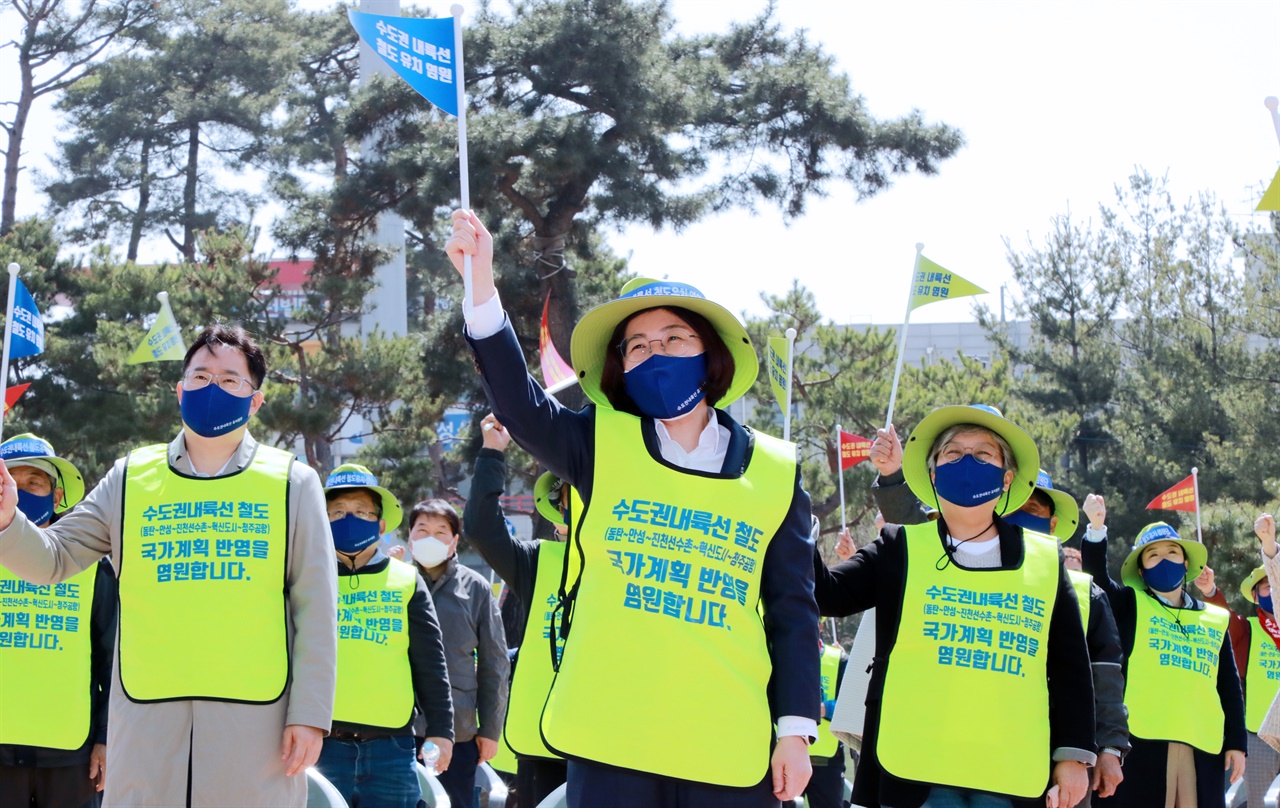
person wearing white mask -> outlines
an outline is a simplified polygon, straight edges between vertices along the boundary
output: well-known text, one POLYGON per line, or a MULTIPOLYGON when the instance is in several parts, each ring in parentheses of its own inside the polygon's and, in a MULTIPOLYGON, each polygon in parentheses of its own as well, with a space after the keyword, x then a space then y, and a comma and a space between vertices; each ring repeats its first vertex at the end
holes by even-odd
POLYGON ((410 514, 409 551, 431 591, 443 636, 454 710, 454 742, 451 765, 439 777, 454 806, 473 806, 477 766, 496 755, 506 712, 510 666, 498 602, 488 581, 474 570, 458 563, 456 553, 462 525, 457 511, 445 500, 434 499, 416 503, 410 514))

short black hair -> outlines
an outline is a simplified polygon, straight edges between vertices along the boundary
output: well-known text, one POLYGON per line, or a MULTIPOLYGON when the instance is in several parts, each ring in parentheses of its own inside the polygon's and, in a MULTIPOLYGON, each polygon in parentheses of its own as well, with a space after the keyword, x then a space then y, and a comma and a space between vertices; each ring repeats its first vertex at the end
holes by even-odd
POLYGON ((436 516, 444 518, 449 525, 452 533, 456 536, 461 534, 461 525, 460 518, 455 508, 448 502, 442 499, 432 499, 419 502, 413 506, 408 524, 411 531, 418 518, 424 516, 436 516))
POLYGON ((256 390, 261 387, 267 371, 265 358, 259 346, 242 327, 223 324, 214 324, 205 328, 188 350, 184 358, 182 370, 185 374, 194 354, 202 348, 208 348, 212 351, 213 347, 224 346, 238 350, 245 356, 251 380, 256 390))
POLYGON ((1040 504, 1047 508, 1051 516, 1055 514, 1055 505, 1052 497, 1039 488, 1035 488, 1030 498, 1040 504))

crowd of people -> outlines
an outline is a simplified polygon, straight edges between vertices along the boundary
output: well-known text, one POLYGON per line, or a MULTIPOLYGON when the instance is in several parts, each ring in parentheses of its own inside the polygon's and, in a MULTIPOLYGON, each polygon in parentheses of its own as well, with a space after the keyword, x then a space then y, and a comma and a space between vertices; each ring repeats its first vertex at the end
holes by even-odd
POLYGON ((1161 521, 1140 530, 1118 572, 1108 569, 1105 496, 1074 497, 1055 487, 1030 436, 993 406, 974 402, 938 407, 902 440, 891 426, 872 445, 879 534, 859 549, 846 530, 837 543, 838 564, 824 563, 793 445, 734 421, 726 406, 749 391, 759 370, 756 352, 738 318, 685 283, 635 278, 616 299, 587 312, 572 333, 572 358, 588 407, 569 411, 532 378, 493 281, 493 239, 472 212, 455 211, 447 253, 461 274, 471 264, 463 319, 490 408, 463 513, 439 498, 404 507, 366 466, 343 464, 322 480, 288 452, 258 443, 248 432, 267 369, 261 349, 238 327, 209 326, 188 350, 175 394, 184 426, 171 442, 130 451, 92 489, 44 435, 21 434, 0 444, 0 805, 25 806, 304 806, 306 769, 314 765, 352 807, 420 805, 419 760, 432 765, 453 806, 479 806, 478 766, 509 755, 515 805, 532 808, 563 784, 570 808, 776 807, 802 796, 814 808, 844 805, 847 777, 854 805, 894 808, 1067 808, 1080 805, 1167 808, 1223 807, 1225 785, 1243 779, 1253 807, 1279 773, 1280 630, 1271 596, 1280 579, 1274 518, 1258 516, 1259 565, 1239 586, 1255 613, 1240 617, 1227 606, 1203 545, 1161 521), (513 537, 501 505, 513 440, 547 470, 534 486, 535 509, 555 529, 533 542, 513 537), (875 650, 866 671, 821 633, 821 619, 862 613, 875 650), (487 579, 457 561, 463 535, 506 584, 502 605, 487 579), (832 720, 845 692, 865 693, 865 713, 848 733, 832 720), (843 740, 859 752, 850 773, 843 740), (386 541, 403 527, 405 545, 386 541))

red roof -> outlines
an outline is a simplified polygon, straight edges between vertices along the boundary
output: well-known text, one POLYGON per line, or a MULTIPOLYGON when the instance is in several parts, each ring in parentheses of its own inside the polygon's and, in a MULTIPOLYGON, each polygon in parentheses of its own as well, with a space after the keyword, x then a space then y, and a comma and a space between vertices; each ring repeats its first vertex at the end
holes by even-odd
POLYGON ((314 265, 314 259, 306 259, 304 260, 276 260, 267 262, 269 268, 278 271, 275 282, 284 288, 301 287, 307 279, 314 265))

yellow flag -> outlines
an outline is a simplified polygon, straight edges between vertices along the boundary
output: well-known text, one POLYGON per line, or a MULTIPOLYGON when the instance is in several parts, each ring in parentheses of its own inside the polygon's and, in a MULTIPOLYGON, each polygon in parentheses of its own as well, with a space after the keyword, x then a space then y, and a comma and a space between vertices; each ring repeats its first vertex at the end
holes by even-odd
POLYGON ((136 364, 160 361, 184 360, 186 348, 182 340, 179 327, 168 304, 167 293, 160 292, 161 309, 155 321, 144 340, 128 360, 128 364, 136 364))
POLYGON ((1255 210, 1258 211, 1280 211, 1280 169, 1278 169, 1275 176, 1272 180, 1255 210))
POLYGON ((768 341, 768 368, 770 384, 774 392, 781 411, 786 416, 787 396, 790 380, 788 372, 788 364, 789 342, 786 337, 770 337, 768 341))
POLYGON ((983 294, 986 290, 981 288, 920 255, 917 269, 913 281, 910 311, 930 303, 955 298, 983 294))

